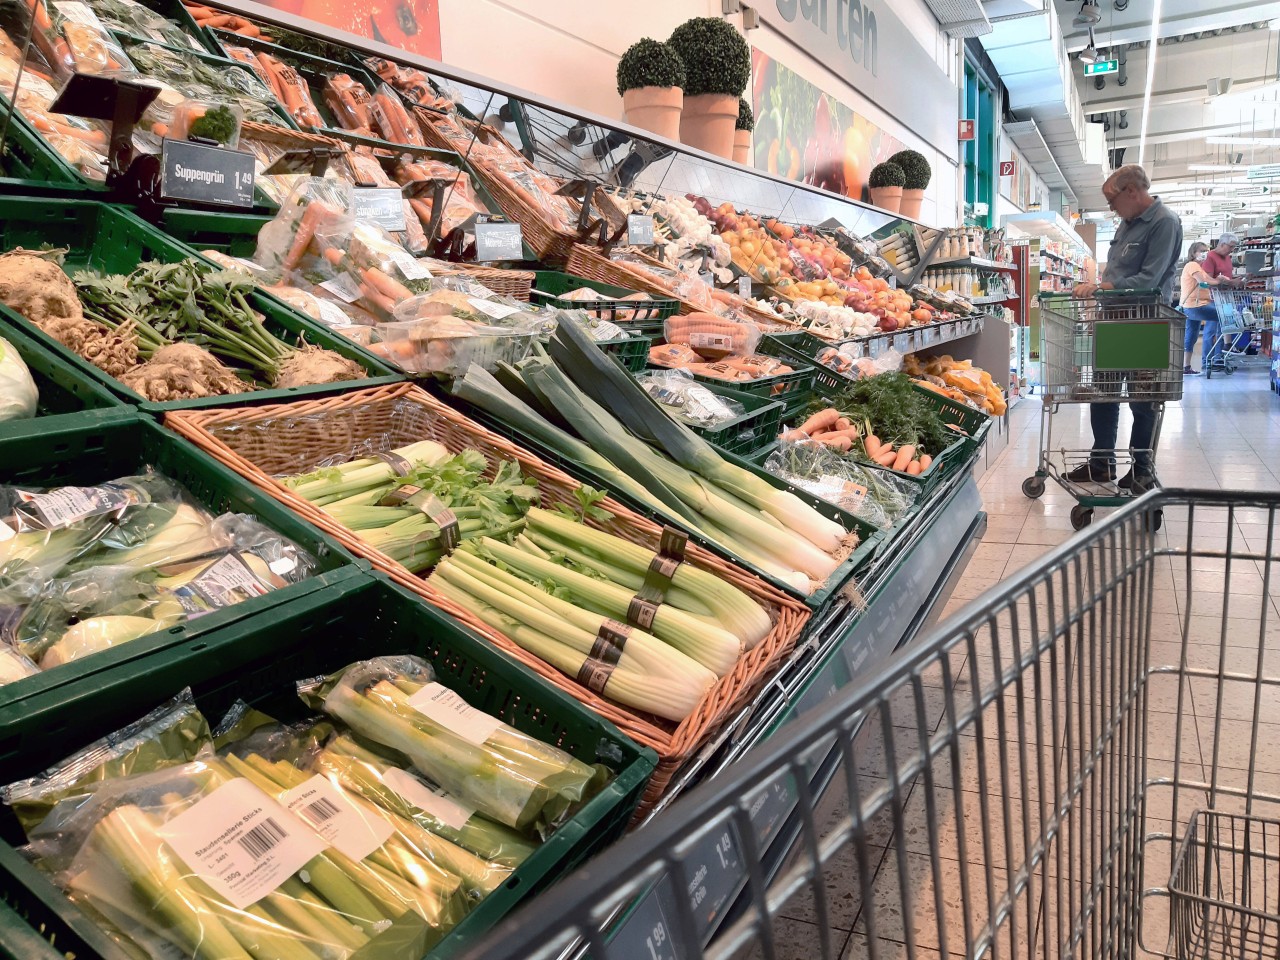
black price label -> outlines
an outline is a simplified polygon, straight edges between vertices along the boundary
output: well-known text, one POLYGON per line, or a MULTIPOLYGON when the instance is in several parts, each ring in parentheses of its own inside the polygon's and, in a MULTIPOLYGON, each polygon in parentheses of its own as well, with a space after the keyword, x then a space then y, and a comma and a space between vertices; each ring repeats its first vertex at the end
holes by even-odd
POLYGON ((188 141, 166 139, 163 143, 161 160, 162 166, 161 197, 170 200, 182 200, 233 207, 251 208, 254 201, 255 159, 252 154, 188 141))
POLYGON ((484 221, 477 220, 475 227, 476 245, 476 259, 480 261, 523 260, 523 238, 520 224, 511 222, 490 220, 484 221))
POLYGON ((651 245, 654 241, 654 222, 652 216, 641 214, 629 214, 627 219, 628 245, 643 246, 651 245))
POLYGON ((797 804, 797 794, 794 788, 791 775, 787 774, 781 778, 772 782, 754 797, 749 812, 760 846, 766 846, 797 804))
POLYGON ((399 188, 355 188, 352 193, 351 214, 355 219, 373 222, 391 232, 403 232, 406 228, 403 196, 399 188))
POLYGON ((680 960, 681 953, 677 950, 667 910, 664 905, 670 886, 669 878, 665 877, 638 902, 606 947, 604 960, 680 960))
POLYGON ((700 937, 713 929, 745 878, 745 873, 732 827, 727 824, 703 838, 689 855, 686 864, 689 880, 687 890, 700 937))

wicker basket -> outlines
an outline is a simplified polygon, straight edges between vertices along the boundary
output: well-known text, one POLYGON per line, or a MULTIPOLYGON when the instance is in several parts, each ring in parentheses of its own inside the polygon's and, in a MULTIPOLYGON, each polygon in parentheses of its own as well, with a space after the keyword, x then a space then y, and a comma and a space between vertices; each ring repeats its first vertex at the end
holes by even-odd
POLYGON ((347 150, 347 146, 334 138, 314 133, 272 125, 247 121, 243 121, 241 127, 241 138, 260 142, 285 150, 324 147, 336 153, 347 150))
POLYGON ((433 268, 436 276, 465 276, 500 295, 527 302, 530 298, 535 275, 532 271, 508 270, 464 263, 451 263, 448 269, 433 268))
MULTIPOLYGON (((575 244, 566 263, 565 270, 573 275, 600 282, 635 289, 659 296, 673 298, 680 304, 680 314, 704 311, 704 307, 680 297, 663 283, 641 271, 632 271, 622 264, 603 255, 597 250, 582 244, 575 244)), ((744 302, 735 307, 767 332, 781 332, 796 329, 795 325, 750 306, 744 302)), ((647 255, 638 252, 631 254, 640 262, 659 269, 671 269, 663 263, 647 255)))
MULTIPOLYGON (((691 543, 687 560, 746 591, 766 608, 776 623, 772 632, 709 691, 698 708, 678 725, 603 699, 437 593, 431 584, 367 544, 315 506, 295 494, 273 477, 306 471, 323 462, 386 451, 410 441, 431 439, 454 451, 475 448, 491 459, 517 460, 526 474, 537 478, 544 505, 577 504, 572 492, 580 485, 568 475, 477 424, 409 383, 343 394, 320 401, 233 409, 186 411, 166 417, 165 424, 294 510, 432 604, 463 622, 481 636, 618 726, 626 735, 658 752, 661 761, 646 791, 639 817, 660 798, 677 770, 784 662, 810 617, 807 607, 757 578, 691 543)), ((591 525, 656 550, 662 529, 611 499, 601 504, 614 515, 610 521, 591 525)))

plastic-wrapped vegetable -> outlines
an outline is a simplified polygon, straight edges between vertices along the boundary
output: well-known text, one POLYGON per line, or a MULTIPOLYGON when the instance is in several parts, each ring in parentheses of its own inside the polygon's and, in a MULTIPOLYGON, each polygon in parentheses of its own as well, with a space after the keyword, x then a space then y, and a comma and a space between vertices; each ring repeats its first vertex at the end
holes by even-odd
POLYGON ((436 681, 430 665, 415 657, 380 657, 352 665, 326 679, 299 684, 303 699, 346 723, 357 734, 406 755, 420 772, 459 799, 489 817, 518 830, 547 834, 602 785, 608 773, 602 766, 590 766, 468 705, 458 694, 436 681))
POLYGON ((853 459, 819 442, 809 441, 793 442, 783 441, 765 463, 766 471, 813 494, 882 529, 892 526, 915 502, 920 491, 916 484, 883 468, 853 459))
POLYGON ((28 418, 35 416, 39 397, 36 385, 24 361, 12 344, 0 336, 0 421, 28 418))
POLYGON ((743 414, 745 410, 743 403, 718 395, 692 378, 691 374, 683 370, 662 370, 650 372, 636 379, 646 391, 675 418, 692 425, 707 428, 716 426, 743 414))

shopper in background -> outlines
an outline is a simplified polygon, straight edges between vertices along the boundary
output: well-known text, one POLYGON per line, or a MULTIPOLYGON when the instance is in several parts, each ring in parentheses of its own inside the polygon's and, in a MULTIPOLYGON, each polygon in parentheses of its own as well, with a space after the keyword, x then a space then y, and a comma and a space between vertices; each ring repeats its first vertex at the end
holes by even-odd
POLYGON ((1244 281, 1234 279, 1234 270, 1231 258, 1238 243, 1237 237, 1230 233, 1225 233, 1219 237, 1216 245, 1206 258, 1204 267, 1206 275, 1211 279, 1223 278, 1224 285, 1231 286, 1243 286, 1244 281))
POLYGON ((1216 334, 1218 318, 1207 287, 1200 284, 1215 284, 1205 272, 1203 264, 1209 253, 1208 243, 1198 241, 1191 245, 1181 275, 1179 305, 1186 317, 1186 324, 1184 340, 1184 374, 1197 374, 1190 364, 1194 348, 1202 327, 1205 331, 1206 350, 1213 341, 1210 337, 1216 334))
MULTIPOLYGON (((1150 192, 1150 179, 1142 167, 1133 163, 1118 168, 1102 186, 1110 207, 1122 220, 1113 239, 1101 284, 1083 283, 1075 285, 1073 295, 1078 298, 1091 297, 1099 290, 1159 290, 1159 303, 1170 303, 1182 244, 1181 220, 1150 192)), ((1069 472, 1066 477, 1073 482, 1109 482, 1116 479, 1115 455, 1119 421, 1119 403, 1092 403, 1091 419, 1094 441, 1090 460, 1069 472)), ((1141 494, 1155 482, 1152 459, 1156 417, 1154 403, 1130 401, 1133 422, 1130 441, 1134 467, 1117 485, 1141 494)))

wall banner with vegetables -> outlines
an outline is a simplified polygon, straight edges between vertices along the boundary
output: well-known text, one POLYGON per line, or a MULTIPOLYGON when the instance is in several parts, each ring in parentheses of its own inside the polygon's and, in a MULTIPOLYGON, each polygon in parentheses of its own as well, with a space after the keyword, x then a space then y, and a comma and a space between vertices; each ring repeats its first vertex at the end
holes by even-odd
POLYGON ((818 186, 860 200, 865 198, 867 177, 872 167, 907 146, 759 49, 753 48, 753 93, 756 122, 754 137, 754 165, 778 176, 818 186))
MULTIPOLYGON (((441 59, 441 44, 438 0, 365 0, 359 3, 350 3, 345 0, 260 0, 267 6, 360 36, 379 41, 408 52, 419 54, 437 60, 441 59)), ((316 31, 323 36, 327 31, 316 31)))

